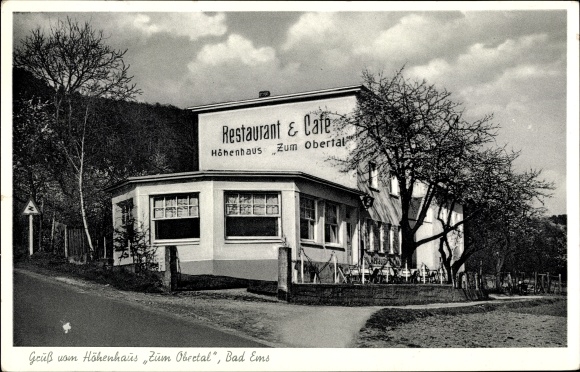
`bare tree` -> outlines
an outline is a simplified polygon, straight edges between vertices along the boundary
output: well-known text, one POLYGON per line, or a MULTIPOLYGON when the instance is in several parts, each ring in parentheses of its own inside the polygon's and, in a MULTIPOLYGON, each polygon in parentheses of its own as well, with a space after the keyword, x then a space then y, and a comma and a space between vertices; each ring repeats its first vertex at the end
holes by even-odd
POLYGON ((464 118, 460 103, 453 101, 450 93, 445 90, 440 90, 424 81, 405 80, 402 68, 391 78, 373 74, 367 71, 363 72, 363 83, 368 89, 362 91, 357 107, 352 114, 338 117, 335 122, 343 134, 356 144, 347 159, 335 159, 343 163, 344 170, 354 170, 371 161, 375 163, 382 177, 389 179, 394 176, 398 182, 402 215, 400 223, 402 236, 402 262, 410 265, 413 252, 421 245, 443 237, 465 222, 461 219, 451 228, 416 241, 416 233, 423 224, 429 210, 435 203, 440 190, 464 183, 464 178, 475 177, 465 165, 468 160, 474 161, 478 153, 493 142, 498 126, 492 123, 492 114, 474 121, 468 121, 464 118), (423 189, 421 207, 416 215, 410 216, 414 199, 419 188, 423 189))
POLYGON ((522 242, 526 241, 535 234, 535 227, 533 221, 541 216, 544 212, 543 207, 537 207, 538 202, 542 203, 544 197, 548 197, 550 191, 554 189, 552 184, 539 179, 541 172, 532 170, 519 173, 514 171, 510 168, 506 175, 505 182, 498 186, 496 199, 488 201, 481 211, 468 226, 470 232, 466 248, 461 257, 453 265, 457 270, 470 256, 479 251, 487 250, 489 256, 493 258, 498 286, 501 279, 500 274, 508 257, 518 249, 522 242))
POLYGON ((67 17, 66 21, 60 20, 45 33, 41 28, 34 29, 14 50, 14 65, 30 72, 35 77, 43 81, 53 89, 54 119, 59 147, 76 177, 80 204, 80 212, 88 242, 91 256, 95 253, 89 230, 85 205, 84 182, 87 159, 90 154, 88 137, 92 129, 89 124, 90 115, 99 115, 92 111, 94 100, 99 98, 122 99, 131 99, 141 92, 131 83, 132 77, 128 75, 129 66, 122 61, 127 50, 115 50, 105 44, 105 37, 102 31, 95 31, 88 22, 81 24, 67 17))
POLYGON ((544 209, 535 206, 536 202, 542 202, 544 198, 549 196, 548 192, 554 188, 551 184, 539 179, 540 171, 515 172, 512 168, 512 161, 517 155, 511 154, 498 162, 486 163, 487 167, 482 167, 478 177, 472 185, 468 182, 454 194, 444 193, 444 203, 461 203, 464 207, 467 222, 468 238, 464 249, 458 252, 454 252, 448 238, 464 232, 454 226, 448 215, 441 213, 441 207, 437 217, 442 229, 451 233, 442 237, 439 243, 439 251, 450 281, 456 277, 459 270, 475 252, 487 249, 493 249, 493 254, 497 257, 496 270, 500 272, 506 257, 514 250, 517 242, 528 233, 531 218, 540 215, 544 209))

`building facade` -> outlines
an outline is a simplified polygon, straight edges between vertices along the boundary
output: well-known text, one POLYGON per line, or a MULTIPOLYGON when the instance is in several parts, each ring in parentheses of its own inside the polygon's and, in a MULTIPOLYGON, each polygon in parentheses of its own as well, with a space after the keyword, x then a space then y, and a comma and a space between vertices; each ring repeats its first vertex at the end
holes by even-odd
MULTIPOLYGON (((198 152, 194 162, 198 170, 193 172, 137 177, 133 177, 111 188, 114 226, 117 231, 130 222, 147 233, 150 242, 156 249, 160 270, 165 270, 165 246, 176 246, 180 272, 191 275, 209 274, 261 280, 277 280, 278 248, 283 244, 292 248, 292 259, 298 261, 300 256, 312 262, 325 263, 332 257, 338 264, 351 265, 361 262, 364 256, 390 258, 395 265, 400 254, 400 229, 401 211, 396 182, 384 182, 374 163, 360 164, 358 171, 341 172, 340 160, 345 158, 349 151, 348 133, 334 127, 330 115, 348 114, 355 108, 362 85, 341 88, 193 107, 196 118, 198 152)), ((440 268, 436 241, 419 247, 413 261, 416 267, 440 268)), ((419 231, 419 237, 432 235, 438 229, 431 216, 419 231)), ((116 250, 114 265, 132 264, 132 257, 124 257, 116 250)), ((461 219, 461 208, 451 212, 461 219)), ((461 240, 456 242, 458 250, 463 248, 461 240)), ((298 273, 297 268, 293 274, 296 281, 298 273)))

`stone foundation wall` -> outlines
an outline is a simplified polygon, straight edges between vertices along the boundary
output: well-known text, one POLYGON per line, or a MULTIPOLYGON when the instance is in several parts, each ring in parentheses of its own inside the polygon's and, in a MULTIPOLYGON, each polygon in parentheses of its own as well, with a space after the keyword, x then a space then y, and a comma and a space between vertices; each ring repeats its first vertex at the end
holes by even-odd
POLYGON ((278 288, 278 282, 274 281, 248 280, 248 286, 247 291, 253 293, 269 295, 273 296, 277 296, 278 288))
POLYGON ((411 284, 396 284, 392 285, 378 284, 353 285, 349 284, 293 284, 290 293, 289 302, 300 304, 323 305, 358 306, 391 306, 436 303, 462 302, 488 298, 482 290, 477 293, 467 293, 462 289, 456 289, 449 285, 411 284))

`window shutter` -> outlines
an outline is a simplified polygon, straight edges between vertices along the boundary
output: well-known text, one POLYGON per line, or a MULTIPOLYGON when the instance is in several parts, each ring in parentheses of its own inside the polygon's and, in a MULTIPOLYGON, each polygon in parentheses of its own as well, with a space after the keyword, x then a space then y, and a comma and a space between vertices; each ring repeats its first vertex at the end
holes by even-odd
POLYGON ((400 233, 400 227, 398 226, 392 226, 391 231, 393 235, 393 250, 394 254, 400 254, 401 252, 401 245, 400 236, 399 231, 400 233))
POLYGON ((384 223, 383 225, 382 223, 382 233, 383 231, 382 237, 382 241, 383 249, 385 253, 391 253, 390 241, 391 225, 389 224, 384 223))
POLYGON ((380 229, 379 222, 373 220, 372 222, 373 236, 373 251, 378 252, 380 248, 380 229))

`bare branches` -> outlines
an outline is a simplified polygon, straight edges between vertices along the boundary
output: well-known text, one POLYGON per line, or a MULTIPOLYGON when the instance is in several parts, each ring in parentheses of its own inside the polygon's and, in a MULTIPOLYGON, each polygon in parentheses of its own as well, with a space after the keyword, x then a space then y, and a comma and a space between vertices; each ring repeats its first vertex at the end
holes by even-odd
POLYGON ((88 22, 81 24, 67 17, 66 21, 59 20, 46 34, 39 28, 35 30, 21 42, 20 46, 15 49, 13 66, 23 68, 53 89, 54 105, 54 128, 59 147, 77 180, 81 215, 91 254, 93 249, 88 223, 84 192, 85 165, 90 162, 91 151, 87 140, 98 128, 98 121, 92 126, 90 122, 96 117, 90 108, 96 99, 128 100, 141 93, 131 82, 133 77, 128 75, 129 66, 125 64, 123 58, 128 50, 116 50, 105 44, 104 32, 94 30, 88 22))
POLYGON ((355 131, 347 138, 354 143, 349 157, 341 162, 347 170, 357 169, 366 162, 373 161, 384 178, 396 177, 399 185, 402 214, 401 225, 403 236, 403 260, 408 259, 418 246, 437 239, 447 239, 449 233, 456 231, 465 223, 482 211, 495 208, 509 211, 512 206, 519 210, 546 196, 550 186, 537 179, 539 174, 532 172, 518 174, 512 170, 512 164, 519 154, 494 147, 499 126, 493 122, 493 113, 474 120, 465 119, 461 103, 454 100, 451 93, 444 89, 439 89, 423 80, 411 80, 403 77, 403 67, 391 77, 364 71, 362 77, 366 88, 360 94, 357 107, 350 116, 336 118, 335 123, 338 129, 355 131), (469 205, 469 211, 463 220, 451 221, 448 214, 439 220, 442 226, 441 231, 416 242, 415 235, 423 223, 428 212, 435 204, 440 206, 439 212, 452 210, 458 205, 469 205), (411 224, 409 214, 412 203, 414 187, 420 183, 426 188, 418 216, 414 216, 411 224))
POLYGON ((32 31, 15 50, 14 59, 14 65, 30 71, 35 77, 48 83, 56 92, 67 95, 78 93, 86 96, 119 99, 130 99, 141 92, 131 82, 133 77, 128 75, 129 66, 124 63, 123 58, 127 50, 115 50, 104 43, 103 31, 95 31, 88 22, 81 24, 67 17, 66 21, 59 20, 56 25, 50 27, 47 35, 39 28, 32 31))

